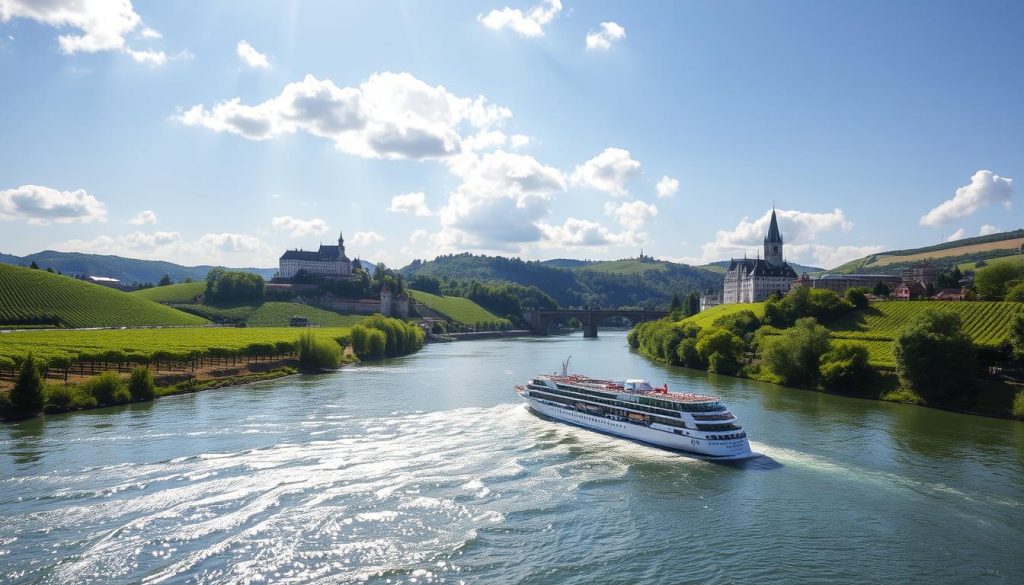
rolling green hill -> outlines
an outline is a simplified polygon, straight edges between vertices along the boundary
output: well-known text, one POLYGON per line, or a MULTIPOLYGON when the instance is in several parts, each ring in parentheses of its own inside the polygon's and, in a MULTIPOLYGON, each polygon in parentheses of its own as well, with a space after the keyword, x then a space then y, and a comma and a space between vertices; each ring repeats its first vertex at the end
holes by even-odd
POLYGON ((667 262, 651 263, 630 260, 605 263, 588 263, 572 269, 560 268, 533 261, 525 261, 514 258, 464 254, 440 256, 431 262, 416 261, 400 270, 407 279, 420 274, 439 278, 465 281, 474 280, 485 282, 502 281, 537 287, 550 296, 562 307, 581 306, 609 307, 632 306, 666 307, 674 293, 684 295, 690 292, 719 289, 722 283, 722 275, 684 265, 667 262), (659 269, 638 270, 637 266, 648 267, 653 266, 659 269), (614 271, 601 270, 602 264, 614 271))
POLYGON ((205 290, 206 286, 206 282, 194 282, 190 283, 185 283, 141 289, 131 293, 132 295, 160 303, 169 303, 184 304, 193 303, 198 295, 201 295, 205 290))
MULTIPOLYGON (((188 267, 164 261, 135 259, 116 256, 47 250, 22 257, 0 254, 0 262, 13 265, 28 266, 34 261, 41 269, 51 268, 66 275, 82 274, 115 278, 128 285, 136 283, 157 283, 166 273, 174 282, 180 282, 189 277, 200 282, 213 267, 206 265, 188 267)), ((238 268, 234 270, 256 273, 269 280, 277 272, 277 268, 238 268)))
POLYGON ((597 262, 591 263, 575 268, 577 270, 583 270, 626 275, 644 274, 650 271, 667 271, 673 266, 682 266, 666 261, 642 261, 635 259, 621 259, 623 260, 597 262))
MULTIPOLYGON (((1008 264, 1012 264, 1020 266, 1024 266, 1024 254, 1016 254, 1014 255, 997 257, 983 260, 986 265, 1008 264)), ((962 272, 979 270, 977 266, 976 267, 977 260, 973 261, 961 262, 957 265, 962 272)))
POLYGON ((874 254, 852 261, 835 268, 832 272, 854 273, 896 272, 913 264, 926 261, 947 266, 972 263, 978 260, 1010 256, 1019 252, 1024 241, 1024 229, 984 236, 974 237, 916 249, 896 250, 874 254))
POLYGON ((193 303, 172 305, 184 311, 201 316, 214 322, 243 324, 254 327, 279 327, 288 326, 292 317, 305 317, 311 325, 326 327, 338 327, 354 325, 364 318, 364 315, 344 315, 336 312, 299 303, 287 302, 264 302, 256 305, 215 306, 193 303))
POLYGON ((206 320, 127 293, 43 271, 0 264, 0 328, 21 327, 81 327, 203 325, 206 320))
MULTIPOLYGON (((867 309, 853 312, 831 323, 826 324, 832 333, 833 341, 850 343, 867 347, 873 365, 890 369, 895 367, 893 342, 901 330, 927 309, 955 312, 960 315, 964 329, 977 346, 985 348, 1000 348, 1009 338, 1009 328, 1014 316, 1024 310, 1024 304, 1005 302, 969 302, 935 301, 910 302, 904 301, 873 302, 867 309)), ((720 305, 683 320, 705 327, 710 326, 719 317, 746 309, 753 310, 759 317, 763 315, 765 303, 720 305)))
POLYGON ((412 299, 460 323, 471 325, 482 322, 494 322, 505 320, 488 311, 476 303, 466 298, 453 296, 441 296, 410 289, 406 289, 412 299))

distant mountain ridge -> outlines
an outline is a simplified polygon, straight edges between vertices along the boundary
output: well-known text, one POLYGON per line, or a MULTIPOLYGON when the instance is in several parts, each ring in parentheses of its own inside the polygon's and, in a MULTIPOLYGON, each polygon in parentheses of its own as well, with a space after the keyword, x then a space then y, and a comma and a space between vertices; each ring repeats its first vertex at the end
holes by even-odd
POLYGON ((950 265, 1009 256, 1020 254, 1024 243, 1024 228, 1006 232, 968 238, 920 248, 888 251, 866 256, 837 267, 832 271, 845 273, 862 272, 867 273, 896 272, 916 263, 925 262, 942 265, 950 265))
MULTIPOLYGON (((214 266, 206 265, 188 267, 165 261, 136 259, 110 255, 103 255, 47 250, 22 257, 8 254, 0 254, 0 263, 21 266, 29 266, 33 261, 42 269, 51 268, 66 275, 82 274, 115 278, 127 284, 140 283, 157 283, 166 273, 174 282, 180 282, 188 278, 202 281, 214 266)), ((233 269, 258 274, 268 279, 276 274, 277 268, 250 268, 235 268, 233 269)))

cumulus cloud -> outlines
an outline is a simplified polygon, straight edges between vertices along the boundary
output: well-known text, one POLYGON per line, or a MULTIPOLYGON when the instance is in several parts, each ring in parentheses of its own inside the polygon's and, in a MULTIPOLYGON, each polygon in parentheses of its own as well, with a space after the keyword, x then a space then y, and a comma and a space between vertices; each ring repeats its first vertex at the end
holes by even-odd
POLYGON ((946 239, 947 242, 950 242, 958 240, 963 239, 965 235, 965 231, 964 228, 959 228, 952 234, 948 237, 946 239))
POLYGON ((157 223, 157 215, 151 210, 145 210, 138 213, 138 214, 128 221, 129 224, 136 225, 144 225, 157 223))
POLYGON ((563 8, 560 0, 546 0, 524 11, 517 8, 506 7, 500 10, 496 9, 491 11, 487 15, 480 14, 477 18, 483 25, 494 30, 510 29, 524 37, 539 37, 544 35, 543 28, 553 20, 563 8))
POLYGON ((352 239, 353 245, 360 247, 370 246, 377 243, 384 241, 384 237, 372 231, 366 231, 364 232, 359 232, 355 233, 352 239))
POLYGON ((656 193, 659 198, 665 198, 670 197, 677 193, 680 184, 678 179, 667 177, 669 176, 663 176, 656 185, 656 193))
POLYGON ((630 180, 639 175, 641 166, 639 162, 631 158, 629 151, 618 148, 607 148, 601 153, 576 168, 571 180, 574 184, 605 192, 615 196, 620 196, 628 194, 628 184, 630 180))
POLYGON ((992 225, 986 224, 982 225, 979 231, 979 236, 983 236, 990 235, 1001 232, 1001 229, 992 225))
POLYGON ((1006 209, 1010 209, 1013 192, 1012 179, 998 176, 987 170, 979 170, 973 175, 969 184, 957 189, 953 197, 943 202, 920 218, 920 224, 930 226, 940 226, 956 219, 969 217, 979 210, 992 204, 1002 203, 1006 209))
POLYGON ((612 44, 619 41, 625 37, 625 29, 620 25, 614 22, 602 22, 598 31, 591 31, 586 35, 585 44, 587 50, 607 50, 611 48, 612 44))
POLYGON ((398 195, 392 198, 389 211, 397 213, 402 213, 425 217, 433 215, 425 201, 425 194, 422 192, 412 192, 398 195))
POLYGON ((610 202, 606 202, 604 206, 604 210, 606 214, 615 218, 618 223, 630 230, 635 231, 641 229, 649 219, 657 215, 658 211, 654 204, 648 204, 641 201, 634 201, 632 202, 617 204, 610 202))
POLYGON ((515 149, 524 147, 528 145, 531 141, 530 137, 522 134, 515 134, 510 137, 510 144, 511 148, 515 149))
POLYGON ((636 243, 638 235, 630 232, 614 233, 600 223, 587 220, 570 217, 561 225, 551 225, 541 222, 539 226, 543 236, 542 244, 548 244, 548 247, 604 247, 610 245, 636 243))
POLYGON ((446 158, 464 152, 464 129, 487 130, 512 116, 508 109, 489 104, 484 97, 463 98, 450 93, 442 86, 431 86, 409 74, 384 72, 375 74, 357 87, 339 87, 330 80, 320 80, 309 74, 300 82, 288 84, 279 96, 253 106, 242 104, 239 97, 218 103, 208 109, 202 105, 196 105, 176 117, 181 123, 239 135, 255 141, 300 131, 331 140, 340 151, 368 158, 412 159, 446 158))
POLYGON ((82 189, 71 191, 60 191, 44 186, 24 185, 16 188, 0 191, 0 219, 9 220, 22 219, 33 225, 48 225, 52 223, 85 223, 106 221, 106 205, 82 189))
POLYGON ((281 251, 271 248, 254 236, 232 233, 207 233, 194 240, 186 240, 179 232, 169 231, 145 232, 137 231, 132 233, 116 236, 102 235, 90 240, 70 240, 54 245, 59 250, 98 254, 108 254, 147 259, 171 260, 186 265, 209 264, 235 266, 274 266, 281 251))
POLYGON ((62 34, 57 38, 61 51, 66 54, 114 51, 126 53, 138 62, 161 66, 168 58, 162 51, 136 50, 127 45, 126 36, 139 29, 139 36, 146 39, 160 38, 159 32, 143 25, 141 17, 134 10, 130 0, 0 0, 0 22, 7 22, 14 18, 26 18, 55 28, 74 29, 77 33, 62 34))
POLYGON ((447 205, 439 211, 444 232, 434 240, 441 247, 461 246, 499 250, 508 250, 512 244, 537 241, 543 236, 537 223, 548 215, 551 194, 566 190, 566 180, 560 170, 542 164, 531 156, 511 153, 499 150, 482 156, 470 155, 454 161, 449 168, 462 182, 455 192, 451 193, 447 205))
MULTIPOLYGON (((853 228, 853 224, 847 220, 842 209, 837 208, 828 213, 814 213, 795 210, 776 210, 781 232, 786 243, 785 250, 787 257, 797 258, 797 254, 810 252, 811 248, 808 244, 817 238, 820 233, 835 230, 846 232, 853 228)), ((747 253, 752 257, 760 251, 770 222, 771 210, 753 221, 743 218, 733 230, 721 230, 716 232, 715 240, 701 245, 702 254, 697 262, 707 262, 742 256, 747 253)), ((823 246, 820 253, 825 254, 823 246)))
POLYGON ((272 227, 277 230, 288 231, 291 237, 298 237, 310 235, 320 235, 325 233, 330 229, 325 220, 319 218, 315 218, 310 220, 303 220, 288 216, 273 217, 271 223, 272 227))
POLYGON ((241 40, 237 45, 236 52, 241 61, 251 68, 269 68, 270 64, 266 55, 262 54, 258 51, 250 44, 245 40, 241 40))

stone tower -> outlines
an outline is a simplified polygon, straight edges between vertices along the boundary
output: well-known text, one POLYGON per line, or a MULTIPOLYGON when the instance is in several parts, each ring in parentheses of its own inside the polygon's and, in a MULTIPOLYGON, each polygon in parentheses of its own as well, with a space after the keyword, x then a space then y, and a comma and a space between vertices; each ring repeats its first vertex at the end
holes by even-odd
POLYGON ((783 257, 783 240, 779 229, 775 210, 773 207, 768 233, 764 241, 764 259, 771 267, 780 267, 784 264, 783 257))

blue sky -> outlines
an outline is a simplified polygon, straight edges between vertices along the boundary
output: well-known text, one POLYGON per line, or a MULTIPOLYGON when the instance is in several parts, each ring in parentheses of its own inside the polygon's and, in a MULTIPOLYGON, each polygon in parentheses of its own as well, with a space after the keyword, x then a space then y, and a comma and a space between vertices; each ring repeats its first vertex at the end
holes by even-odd
POLYGON ((283 250, 331 241, 343 229, 350 254, 397 266, 441 253, 472 251, 535 258, 566 257, 608 259, 647 254, 696 263, 756 252, 774 200, 791 260, 830 267, 863 254, 1021 227, 1014 178, 1022 175, 1024 81, 1018 72, 1024 46, 1018 27, 1024 8, 1016 2, 560 2, 212 2, 0 0, 0 231, 0 251, 19 254, 58 249, 197 263, 273 266, 283 250))

